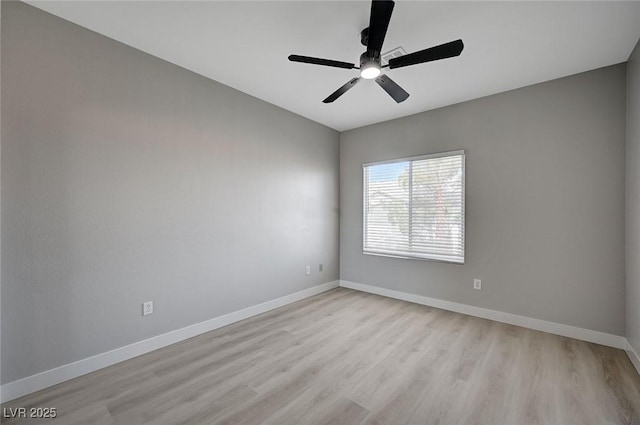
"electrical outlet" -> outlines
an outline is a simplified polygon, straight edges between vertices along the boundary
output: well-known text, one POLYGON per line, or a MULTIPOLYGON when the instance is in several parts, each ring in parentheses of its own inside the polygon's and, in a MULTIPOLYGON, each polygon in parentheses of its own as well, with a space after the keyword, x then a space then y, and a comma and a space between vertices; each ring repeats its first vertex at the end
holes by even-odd
POLYGON ((323 270, 323 264, 319 264, 318 270, 320 271, 318 272, 322 272, 323 270))
POLYGON ((483 289, 482 288, 482 283, 480 279, 474 279, 473 285, 474 289, 479 290, 483 289))
POLYGON ((143 316, 153 314, 153 301, 143 302, 143 316))
POLYGON ((306 275, 310 275, 311 273, 311 267, 312 266, 308 265, 306 267, 305 273, 306 275))

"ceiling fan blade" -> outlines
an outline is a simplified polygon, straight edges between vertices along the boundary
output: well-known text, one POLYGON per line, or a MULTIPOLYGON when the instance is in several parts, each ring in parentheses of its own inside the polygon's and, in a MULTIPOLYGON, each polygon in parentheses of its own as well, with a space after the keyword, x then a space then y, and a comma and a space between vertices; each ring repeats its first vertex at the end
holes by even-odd
POLYGON ((462 52, 464 45, 461 39, 454 41, 426 49, 395 58, 389 59, 389 68, 391 69, 438 60, 458 56, 462 52))
POLYGON ((383 74, 375 79, 376 83, 386 91, 397 103, 401 103, 409 97, 409 94, 392 80, 387 76, 383 74))
POLYGON ((312 57, 296 55, 291 55, 287 58, 293 62, 298 62, 319 65, 334 67, 349 69, 355 68, 355 64, 332 60, 312 57))
POLYGON ((341 96, 347 91, 352 88, 355 84, 359 82, 361 78, 359 77, 355 77, 341 87, 325 99, 324 98, 323 103, 331 103, 341 96))
POLYGON ((372 0, 371 8, 370 21, 368 32, 368 36, 367 51, 369 56, 374 57, 379 55, 381 51, 391 17, 394 6, 394 1, 384 0, 372 0))

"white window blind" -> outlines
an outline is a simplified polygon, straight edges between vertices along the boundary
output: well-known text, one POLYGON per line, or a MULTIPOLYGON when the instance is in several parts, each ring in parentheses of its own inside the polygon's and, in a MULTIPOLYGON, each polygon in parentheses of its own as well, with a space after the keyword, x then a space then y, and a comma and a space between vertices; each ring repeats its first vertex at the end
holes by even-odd
POLYGON ((398 257, 426 259, 458 263, 464 263, 464 172, 465 158, 464 151, 458 151, 368 164, 363 164, 364 186, 364 226, 363 253, 398 257))

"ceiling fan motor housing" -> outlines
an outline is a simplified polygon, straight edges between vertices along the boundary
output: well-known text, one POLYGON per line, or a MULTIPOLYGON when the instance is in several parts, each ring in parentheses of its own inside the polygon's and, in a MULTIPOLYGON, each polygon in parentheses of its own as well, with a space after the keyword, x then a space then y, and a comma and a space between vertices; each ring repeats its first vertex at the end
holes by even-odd
POLYGON ((368 64, 374 63, 378 65, 379 68, 381 65, 381 58, 379 54, 373 57, 368 55, 368 52, 364 52, 360 57, 360 67, 361 69, 365 68, 368 64))

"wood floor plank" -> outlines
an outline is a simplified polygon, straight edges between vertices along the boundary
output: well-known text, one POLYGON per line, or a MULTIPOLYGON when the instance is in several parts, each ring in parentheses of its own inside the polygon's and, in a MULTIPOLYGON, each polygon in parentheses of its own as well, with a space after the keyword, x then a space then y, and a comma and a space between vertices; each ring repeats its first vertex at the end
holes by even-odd
POLYGON ((343 397, 326 415, 326 416, 320 419, 316 422, 309 422, 309 424, 330 425, 348 425, 359 424, 364 417, 369 413, 366 409, 350 400, 343 397))
POLYGON ((431 425, 528 425, 530 424, 595 425, 640 424, 640 377, 622 350, 341 288, 335 289, 92 373, 7 403, 2 408, 56 407, 58 415, 56 419, 2 418, 2 424, 105 425, 224 425, 431 425))

